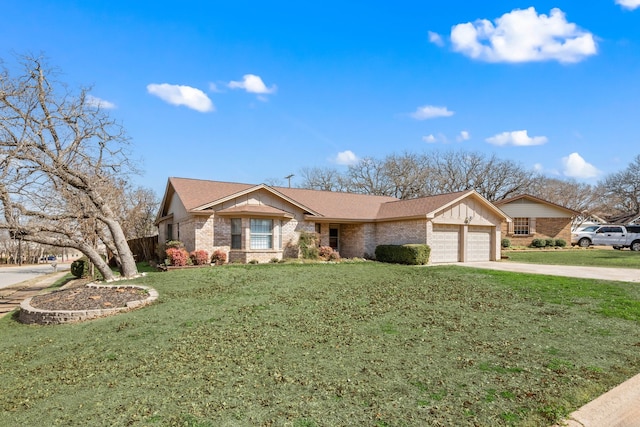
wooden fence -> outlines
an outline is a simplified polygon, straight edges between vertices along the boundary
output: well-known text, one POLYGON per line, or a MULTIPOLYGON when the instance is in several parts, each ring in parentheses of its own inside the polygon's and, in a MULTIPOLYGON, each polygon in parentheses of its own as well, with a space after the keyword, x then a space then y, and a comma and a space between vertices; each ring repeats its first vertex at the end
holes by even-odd
POLYGON ((157 261, 158 256, 156 252, 158 245, 158 236, 152 236, 154 237, 149 237, 133 239, 128 241, 129 246, 137 262, 138 261, 157 261))

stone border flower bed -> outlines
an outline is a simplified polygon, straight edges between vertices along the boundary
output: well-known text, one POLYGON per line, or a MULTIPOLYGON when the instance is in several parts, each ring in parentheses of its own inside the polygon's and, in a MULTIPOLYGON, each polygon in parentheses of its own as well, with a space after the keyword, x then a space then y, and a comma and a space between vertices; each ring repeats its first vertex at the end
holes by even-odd
POLYGON ((154 289, 146 286, 134 285, 110 285, 88 284, 87 287, 92 288, 132 288, 146 291, 147 295, 145 299, 127 302, 125 306, 119 307, 98 309, 82 310, 47 310, 36 308, 31 305, 32 297, 25 299, 20 305, 20 310, 18 319, 21 323, 30 324, 50 325, 77 322, 99 318, 113 315, 139 308, 154 302, 159 297, 158 292, 154 289))

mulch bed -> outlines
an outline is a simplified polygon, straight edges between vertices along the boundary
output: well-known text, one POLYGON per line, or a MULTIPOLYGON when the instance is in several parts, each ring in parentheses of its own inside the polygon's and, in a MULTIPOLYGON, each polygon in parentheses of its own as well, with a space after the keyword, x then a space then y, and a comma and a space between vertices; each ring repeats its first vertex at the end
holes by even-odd
POLYGON ((71 310, 73 311, 82 310, 105 309, 125 307, 127 302, 142 300, 146 298, 146 294, 142 289, 121 287, 105 288, 75 287, 74 288, 57 291, 48 294, 40 295, 33 297, 31 301, 31 306, 35 308, 54 311, 59 310, 71 310))

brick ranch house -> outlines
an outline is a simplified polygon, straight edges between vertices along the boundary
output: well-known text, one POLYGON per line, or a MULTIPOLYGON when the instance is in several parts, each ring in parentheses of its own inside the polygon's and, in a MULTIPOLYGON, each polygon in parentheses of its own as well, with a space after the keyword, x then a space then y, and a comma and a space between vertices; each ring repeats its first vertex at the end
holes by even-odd
POLYGON ((416 199, 402 200, 391 197, 247 184, 171 177, 168 181, 156 222, 159 232, 158 241, 181 240, 188 251, 203 249, 212 254, 216 249, 227 252, 229 262, 248 262, 254 260, 261 262, 298 256, 297 243, 301 232, 316 233, 322 246, 331 246, 344 258, 373 257, 377 246, 383 244, 428 244, 431 248, 431 263, 496 260, 500 258, 501 223, 511 221, 503 212, 475 191, 466 191, 416 199))
POLYGON ((510 240, 512 245, 529 246, 534 238, 544 238, 563 239, 568 245, 571 241, 571 228, 574 218, 581 213, 530 195, 525 194, 493 203, 511 218, 511 222, 502 224, 502 235, 510 240))

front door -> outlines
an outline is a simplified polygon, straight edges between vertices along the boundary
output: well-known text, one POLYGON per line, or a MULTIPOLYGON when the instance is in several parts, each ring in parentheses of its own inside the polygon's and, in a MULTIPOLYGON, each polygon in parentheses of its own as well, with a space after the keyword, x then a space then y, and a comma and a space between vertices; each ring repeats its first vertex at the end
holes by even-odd
POLYGON ((329 230, 329 246, 336 251, 339 251, 339 228, 331 226, 329 230))

